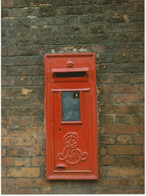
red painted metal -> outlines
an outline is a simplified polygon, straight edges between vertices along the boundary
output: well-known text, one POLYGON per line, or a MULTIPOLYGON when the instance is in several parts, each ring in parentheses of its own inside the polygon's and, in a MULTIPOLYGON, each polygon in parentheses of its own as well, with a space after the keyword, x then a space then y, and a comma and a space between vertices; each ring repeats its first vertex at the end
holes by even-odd
POLYGON ((74 179, 98 180, 98 147, 97 143, 98 139, 97 130, 97 101, 96 78, 96 68, 95 53, 76 53, 72 54, 45 54, 45 95, 46 127, 46 166, 47 168, 46 177, 48 180, 67 179, 74 179), (66 122, 62 120, 62 93, 67 91, 76 91, 80 92, 80 111, 81 119, 78 121, 72 121, 66 122), (56 77, 55 73, 67 73, 70 72, 85 72, 86 74, 81 77, 56 77))

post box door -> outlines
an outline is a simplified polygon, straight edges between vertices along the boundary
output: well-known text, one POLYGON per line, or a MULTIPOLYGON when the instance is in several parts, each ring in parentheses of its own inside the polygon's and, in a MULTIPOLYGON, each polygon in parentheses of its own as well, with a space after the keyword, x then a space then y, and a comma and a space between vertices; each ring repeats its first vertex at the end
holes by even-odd
POLYGON ((90 146, 89 123, 89 90, 76 90, 73 89, 68 91, 64 90, 60 91, 53 91, 53 108, 55 116, 53 117, 54 121, 54 151, 55 149, 54 156, 54 161, 55 171, 57 172, 73 170, 78 172, 82 170, 90 170, 90 146))
POLYGON ((86 179, 93 180, 98 179, 98 161, 97 138, 97 106, 96 81, 95 58, 95 53, 80 53, 78 54, 63 54, 45 55, 45 86, 46 100, 45 104, 46 110, 46 165, 47 169, 46 176, 47 180, 68 179, 86 179))

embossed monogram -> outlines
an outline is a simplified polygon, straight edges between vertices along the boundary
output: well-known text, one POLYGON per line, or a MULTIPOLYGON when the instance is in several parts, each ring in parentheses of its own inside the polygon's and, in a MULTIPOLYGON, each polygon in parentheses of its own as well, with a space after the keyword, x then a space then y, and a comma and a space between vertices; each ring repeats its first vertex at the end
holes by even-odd
POLYGON ((58 159, 60 160, 64 160, 65 161, 69 164, 73 165, 78 163, 78 162, 82 160, 86 160, 87 158, 87 152, 82 152, 78 147, 77 149, 78 143, 78 133, 76 132, 70 132, 66 134, 65 135, 64 137, 65 141, 65 145, 66 145, 64 149, 63 148, 63 153, 59 153, 58 155, 58 159))

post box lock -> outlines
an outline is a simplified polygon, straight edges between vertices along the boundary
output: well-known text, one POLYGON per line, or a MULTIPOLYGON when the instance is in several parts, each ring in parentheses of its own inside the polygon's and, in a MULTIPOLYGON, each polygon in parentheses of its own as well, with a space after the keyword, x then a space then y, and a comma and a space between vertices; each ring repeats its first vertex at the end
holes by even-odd
POLYGON ((57 54, 45 55, 45 101, 46 123, 46 165, 47 169, 46 176, 47 180, 66 179, 88 179, 93 180, 98 179, 98 168, 97 127, 97 119, 96 84, 95 53, 80 53, 78 54, 57 54))

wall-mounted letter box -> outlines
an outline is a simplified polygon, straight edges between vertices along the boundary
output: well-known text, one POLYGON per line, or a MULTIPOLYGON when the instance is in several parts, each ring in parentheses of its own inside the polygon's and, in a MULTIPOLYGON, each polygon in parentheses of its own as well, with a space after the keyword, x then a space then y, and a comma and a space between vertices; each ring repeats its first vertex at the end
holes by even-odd
POLYGON ((76 54, 45 54, 45 100, 46 122, 46 155, 47 179, 88 179, 93 180, 98 179, 98 166, 97 137, 97 103, 96 80, 95 53, 80 53, 76 54))

